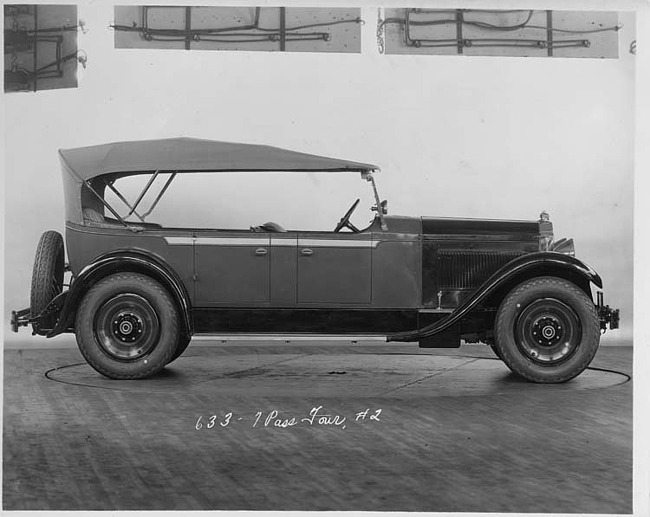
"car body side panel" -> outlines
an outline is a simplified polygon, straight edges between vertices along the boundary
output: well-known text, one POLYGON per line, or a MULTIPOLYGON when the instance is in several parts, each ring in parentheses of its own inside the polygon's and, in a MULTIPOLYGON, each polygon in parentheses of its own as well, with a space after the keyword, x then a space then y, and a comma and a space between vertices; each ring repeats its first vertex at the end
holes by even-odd
POLYGON ((291 232, 284 234, 271 234, 270 293, 272 307, 291 307, 296 305, 297 301, 297 267, 298 239, 296 233, 291 232))
POLYGON ((112 226, 108 228, 98 228, 67 223, 66 228, 66 245, 71 272, 76 276, 80 273, 81 269, 90 264, 98 257, 116 250, 140 251, 156 257, 174 271, 181 280, 186 291, 192 300, 194 296, 193 265, 193 248, 190 230, 158 229, 147 230, 140 232, 133 232, 120 226, 112 226))
POLYGON ((372 229, 373 243, 372 306, 376 308, 415 308, 421 305, 421 238, 420 234, 421 224, 420 219, 404 217, 386 217, 387 230, 382 230, 378 224, 373 224, 372 229))
POLYGON ((270 271, 271 257, 270 238, 268 234, 243 231, 202 230, 195 232, 195 264, 196 284, 194 305, 202 307, 228 306, 267 305, 270 300, 270 271))
POLYGON ((299 232, 298 239, 297 277, 298 286, 297 297, 298 305, 322 305, 326 306, 369 305, 372 300, 371 280, 372 274, 372 237, 370 233, 299 232))

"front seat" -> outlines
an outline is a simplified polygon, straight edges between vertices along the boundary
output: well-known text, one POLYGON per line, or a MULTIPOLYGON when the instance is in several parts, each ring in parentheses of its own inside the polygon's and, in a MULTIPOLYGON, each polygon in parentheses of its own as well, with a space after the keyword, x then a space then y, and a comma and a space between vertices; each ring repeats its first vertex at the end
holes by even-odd
POLYGON ((251 227, 251 231, 258 233, 268 232, 271 233, 286 233, 287 230, 277 223, 273 222, 267 222, 259 226, 251 227))

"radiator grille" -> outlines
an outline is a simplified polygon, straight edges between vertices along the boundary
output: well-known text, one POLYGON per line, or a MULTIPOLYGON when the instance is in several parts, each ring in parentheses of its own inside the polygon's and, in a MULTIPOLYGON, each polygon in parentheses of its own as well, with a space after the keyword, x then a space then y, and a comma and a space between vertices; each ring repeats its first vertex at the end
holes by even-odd
POLYGON ((495 272, 508 262, 524 254, 520 252, 486 251, 453 250, 438 250, 438 284, 440 289, 470 289, 477 288, 495 272))

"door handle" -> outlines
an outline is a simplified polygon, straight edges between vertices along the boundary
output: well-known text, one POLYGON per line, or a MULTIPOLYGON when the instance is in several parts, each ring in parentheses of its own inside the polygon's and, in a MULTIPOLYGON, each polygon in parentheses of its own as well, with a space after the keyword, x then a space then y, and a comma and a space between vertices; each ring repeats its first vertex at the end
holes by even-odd
POLYGON ((255 250, 255 255, 259 256, 263 256, 267 255, 268 251, 267 249, 263 248, 259 248, 255 250))
POLYGON ((306 248, 302 249, 301 250, 301 254, 306 256, 310 256, 314 253, 312 249, 306 248))

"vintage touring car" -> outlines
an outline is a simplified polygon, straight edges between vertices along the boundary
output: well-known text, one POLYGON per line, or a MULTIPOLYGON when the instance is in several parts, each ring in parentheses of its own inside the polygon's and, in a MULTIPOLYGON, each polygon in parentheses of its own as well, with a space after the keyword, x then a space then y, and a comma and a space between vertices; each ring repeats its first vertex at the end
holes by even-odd
POLYGON ((583 372, 597 352, 601 332, 618 327, 619 312, 604 304, 602 292, 592 295, 592 285, 602 288, 600 275, 575 257, 572 239, 554 241, 552 225, 544 211, 538 221, 509 221, 387 216, 386 201, 380 201, 373 175, 379 168, 373 165, 306 154, 265 146, 182 138, 150 141, 114 143, 61 151, 66 211, 65 257, 63 237, 57 231, 45 231, 38 244, 33 272, 30 308, 12 312, 12 330, 31 324, 34 333, 50 337, 74 331, 80 350, 89 364, 101 374, 116 379, 148 378, 182 355, 194 334, 241 333, 381 335, 394 342, 418 342, 423 347, 460 347, 461 340, 488 343, 511 370, 530 381, 546 383, 567 381, 583 372), (272 222, 246 229, 186 228, 165 226, 145 221, 177 175, 242 171, 329 172, 357 172, 372 185, 375 215, 369 227, 360 229, 349 221, 359 202, 358 198, 331 231, 292 231, 272 222), (121 180, 137 175, 150 177, 135 200, 128 201, 117 187, 121 180), (158 179, 158 191, 146 212, 141 211, 141 201, 158 179), (110 205, 107 192, 127 208, 110 205), (70 281, 64 286, 64 272, 70 271, 70 281))

